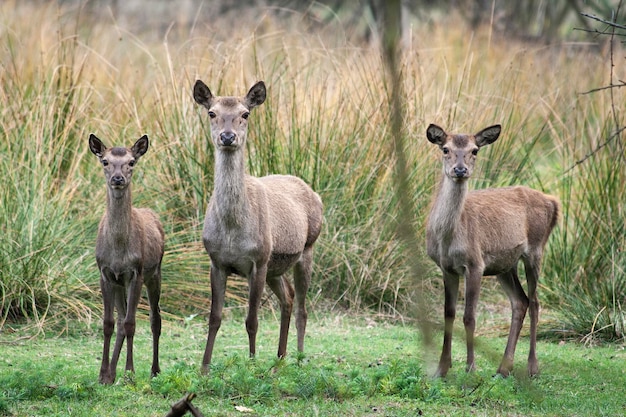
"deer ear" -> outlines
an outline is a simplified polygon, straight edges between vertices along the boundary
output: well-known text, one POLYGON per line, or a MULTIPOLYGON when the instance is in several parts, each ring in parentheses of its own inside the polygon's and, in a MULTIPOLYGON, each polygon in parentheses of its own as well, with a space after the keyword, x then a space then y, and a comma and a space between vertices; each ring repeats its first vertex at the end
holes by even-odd
POLYGON ((146 153, 149 147, 149 140, 147 135, 143 135, 140 139, 138 139, 131 149, 133 156, 137 159, 146 153))
POLYGON ((491 144, 497 140, 500 134, 501 130, 501 125, 497 124, 499 125, 494 125, 486 128, 475 134, 476 144, 480 147, 491 144))
POLYGON ((92 153, 96 155, 97 157, 101 158, 103 154, 106 149, 106 147, 99 138, 97 138, 94 134, 90 134, 89 139, 89 147, 92 153))
POLYGON ((244 99, 244 104, 250 109, 260 105, 265 102, 266 96, 266 89, 265 85, 263 81, 259 81, 251 87, 244 99))
POLYGON ((212 106, 213 96, 209 88, 205 83, 200 80, 197 80, 194 85, 193 94, 194 100, 199 104, 209 109, 212 106))
POLYGON ((432 143, 437 145, 442 146, 446 137, 447 137, 447 133, 440 127, 434 124, 430 124, 427 129, 426 133, 428 140, 432 143))

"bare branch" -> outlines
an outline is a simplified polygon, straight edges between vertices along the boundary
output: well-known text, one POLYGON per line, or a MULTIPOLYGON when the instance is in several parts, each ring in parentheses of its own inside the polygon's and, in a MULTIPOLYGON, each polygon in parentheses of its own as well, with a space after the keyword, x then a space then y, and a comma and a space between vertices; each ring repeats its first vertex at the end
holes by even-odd
POLYGON ((566 170, 565 169, 564 174, 565 174, 572 170, 579 165, 583 163, 597 153, 611 142, 623 132, 626 130, 626 127, 622 127, 612 134, 605 142, 601 144, 596 148, 587 154, 581 159, 577 161, 571 166, 566 170))
POLYGON ((624 25, 618 24, 612 21, 608 21, 604 19, 597 17, 597 16, 585 13, 581 13, 582 16, 595 20, 615 28, 623 29, 626 30, 626 26, 624 25))
MULTIPOLYGON (((607 28, 605 31, 601 31, 597 29, 596 29, 575 28, 573 30, 585 32, 598 35, 613 35, 611 30, 607 28)), ((617 36, 622 37, 626 37, 626 33, 615 33, 614 35, 617 36)))
POLYGON ((584 95, 585 95, 608 89, 626 87, 626 82, 619 80, 619 84, 612 84, 607 86, 595 88, 579 94, 584 95))

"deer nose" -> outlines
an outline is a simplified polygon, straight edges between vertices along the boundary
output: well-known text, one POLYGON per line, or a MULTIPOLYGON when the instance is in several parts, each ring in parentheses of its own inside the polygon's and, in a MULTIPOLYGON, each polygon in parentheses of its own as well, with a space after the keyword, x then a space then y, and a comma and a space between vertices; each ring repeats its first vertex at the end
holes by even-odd
POLYGON ((461 178, 467 175, 467 167, 454 167, 454 174, 455 174, 457 178, 461 178))
POLYGON ((220 135, 220 139, 222 143, 222 145, 226 146, 230 146, 233 143, 236 136, 234 132, 222 132, 220 135))
POLYGON ((125 178, 121 175, 116 175, 111 178, 111 184, 115 186, 119 186, 124 185, 125 181, 125 178))

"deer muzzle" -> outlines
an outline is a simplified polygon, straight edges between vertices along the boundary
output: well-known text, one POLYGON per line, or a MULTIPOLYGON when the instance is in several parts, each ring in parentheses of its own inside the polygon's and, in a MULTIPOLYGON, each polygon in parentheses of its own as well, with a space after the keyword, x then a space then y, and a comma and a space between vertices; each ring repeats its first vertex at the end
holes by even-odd
POLYGON ((235 140, 236 136, 235 132, 230 131, 226 131, 228 132, 222 132, 220 135, 220 141, 222 146, 231 146, 235 140))
POLYGON ((124 176, 120 175, 116 175, 111 177, 110 182, 111 186, 116 187, 122 187, 126 185, 126 180, 124 176))
POLYGON ((458 167, 454 167, 453 171, 456 178, 463 178, 467 176, 468 171, 467 167, 461 166, 460 167, 456 166, 458 167))

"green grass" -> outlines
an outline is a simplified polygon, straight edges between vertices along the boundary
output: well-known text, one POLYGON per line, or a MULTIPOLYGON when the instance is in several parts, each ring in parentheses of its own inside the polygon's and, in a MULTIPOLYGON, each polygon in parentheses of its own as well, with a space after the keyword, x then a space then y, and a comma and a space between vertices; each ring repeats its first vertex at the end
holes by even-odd
POLYGON ((206 335, 206 326, 200 317, 186 321, 166 321, 162 338, 161 374, 150 381, 150 334, 147 320, 140 320, 135 352, 136 376, 125 380, 120 370, 117 383, 111 387, 97 384, 102 335, 95 329, 71 337, 19 338, 19 330, 3 338, 3 350, 11 353, 0 360, 0 415, 39 416, 164 416, 171 405, 189 391, 197 394, 194 404, 207 415, 241 416, 235 407, 246 407, 259 416, 296 415, 306 416, 329 415, 365 416, 376 415, 399 416, 423 415, 544 416, 611 416, 624 414, 626 402, 622 394, 626 373, 621 365, 626 358, 623 347, 612 345, 591 348, 575 343, 543 340, 539 342, 540 377, 530 380, 524 377, 528 340, 523 336, 518 347, 515 376, 505 379, 493 376, 506 341, 484 313, 477 356, 478 372, 465 375, 463 338, 457 335, 454 346, 452 371, 446 381, 431 378, 439 347, 430 352, 424 350, 414 325, 388 321, 384 317, 335 314, 314 314, 309 326, 304 356, 295 353, 295 338, 291 338, 288 358, 280 362, 274 357, 279 323, 269 312, 261 318, 257 359, 247 359, 247 338, 241 313, 227 314, 219 334, 210 375, 203 377, 198 372, 206 335))

